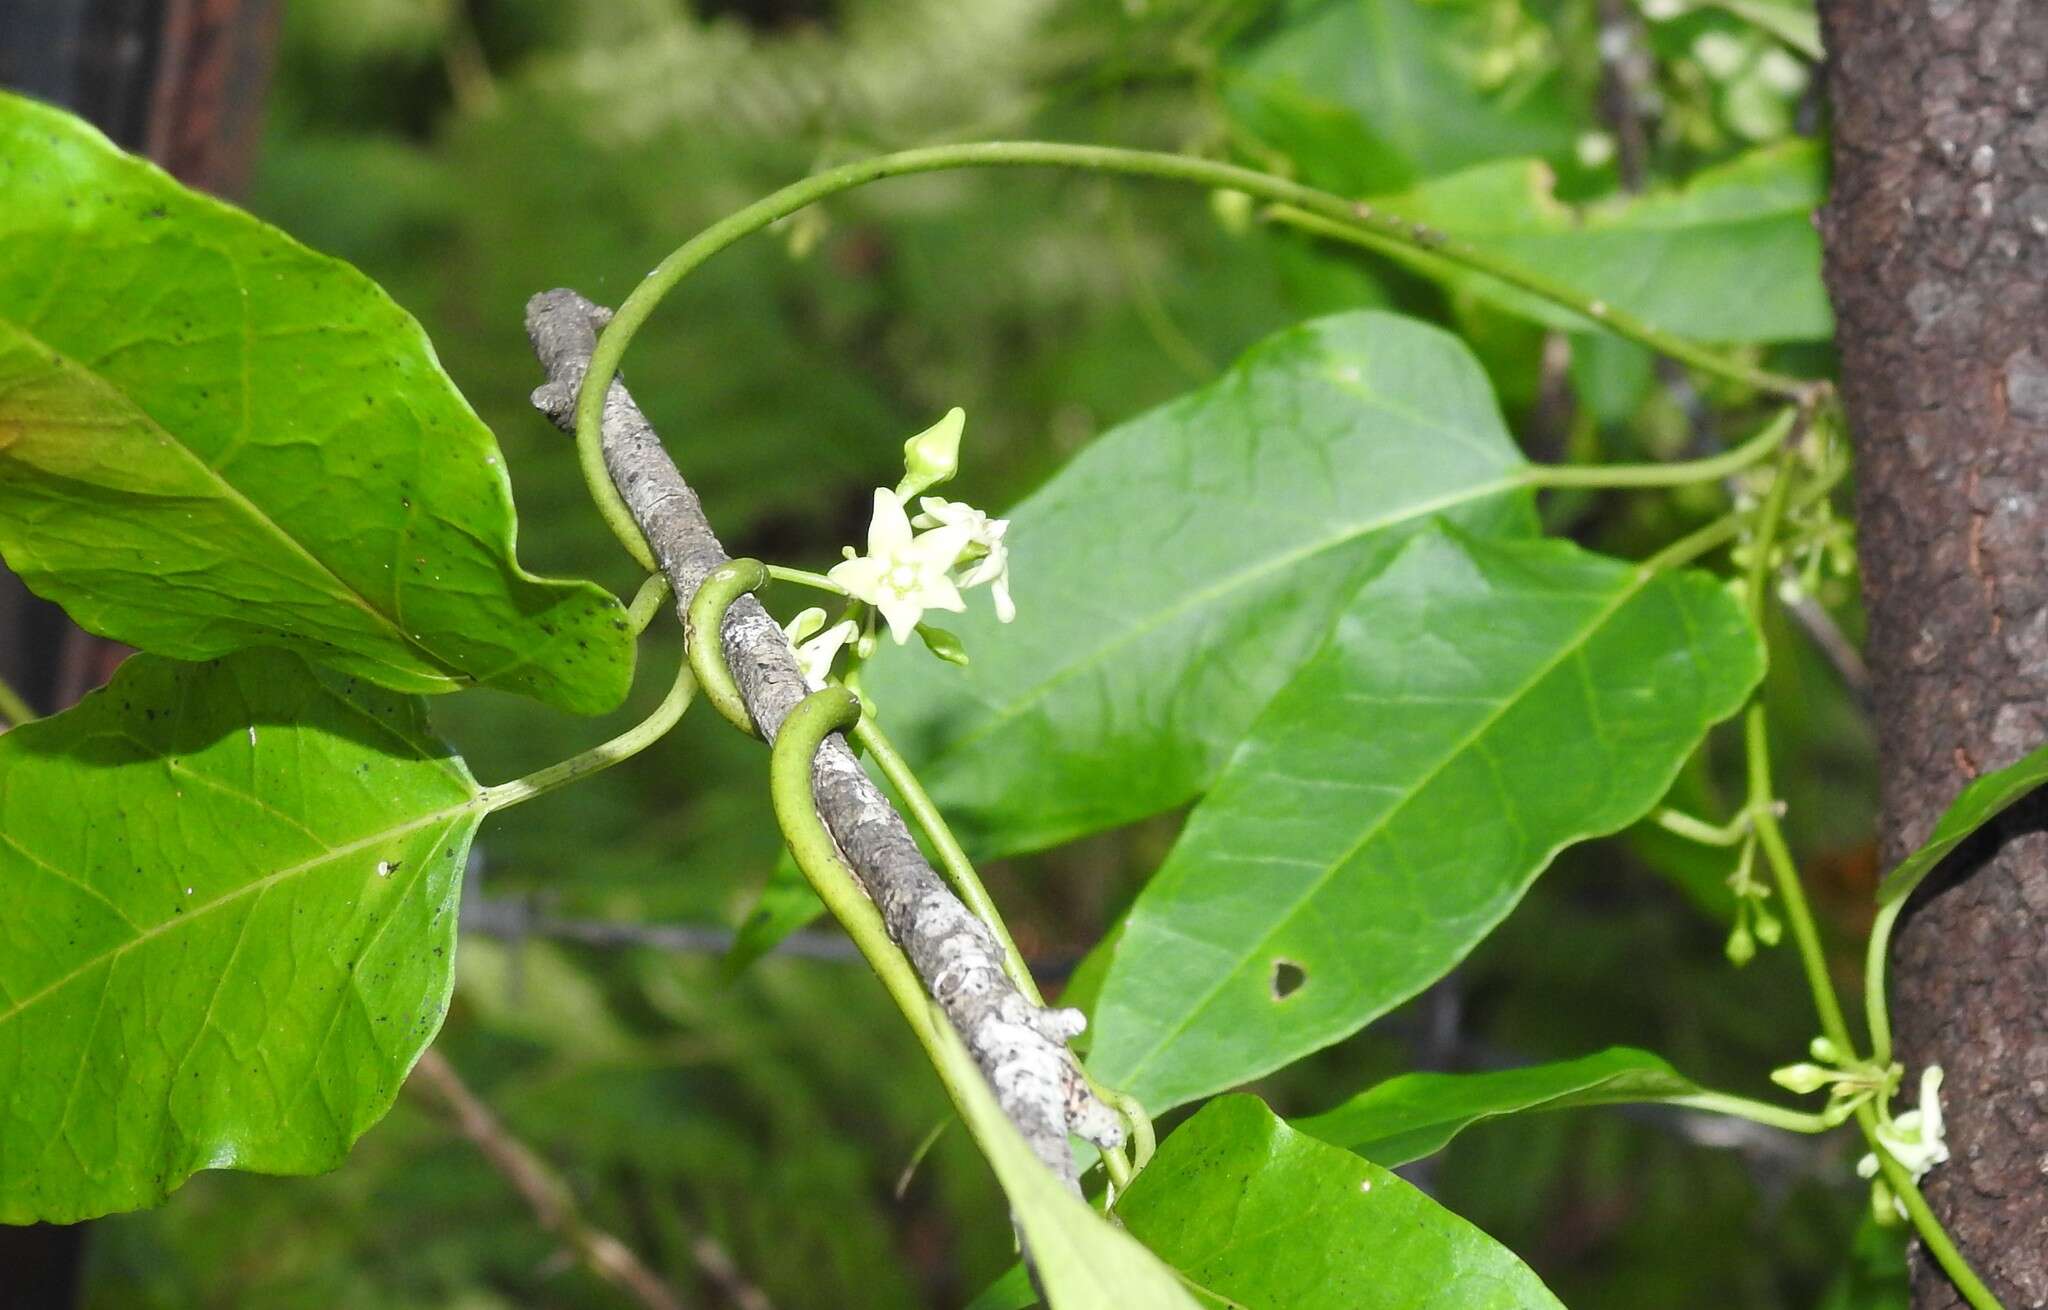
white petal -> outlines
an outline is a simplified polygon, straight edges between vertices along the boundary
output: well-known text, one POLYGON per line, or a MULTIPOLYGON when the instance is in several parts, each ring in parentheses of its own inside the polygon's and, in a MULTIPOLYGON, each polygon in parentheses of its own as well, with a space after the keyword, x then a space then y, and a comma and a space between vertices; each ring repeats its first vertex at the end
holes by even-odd
POLYGON ((1016 609, 1008 586, 1007 570, 995 579, 992 590, 996 613, 1000 622, 1007 624, 1013 621, 1016 616, 1016 609))
POLYGON ((801 644, 822 628, 827 617, 824 609, 817 607, 810 607, 799 612, 784 627, 785 634, 793 644, 801 644))
POLYGON ((920 590, 918 599, 927 608, 956 612, 963 612, 966 607, 965 602, 953 581, 947 576, 941 574, 928 580, 920 590))
POLYGON ((828 578, 852 596, 872 604, 877 603, 881 590, 881 583, 886 570, 879 561, 866 557, 857 557, 833 566, 828 572, 828 578))
POLYGON ((917 599, 905 598, 900 599, 891 594, 874 603, 887 623, 893 640, 900 646, 906 643, 915 630, 925 607, 917 599))
POLYGON ((927 531, 911 542, 901 554, 912 559, 917 564, 941 573, 950 569, 971 540, 971 533, 965 526, 948 525, 927 531))
POLYGON ((873 510, 868 536, 868 555, 880 559, 894 554, 911 541, 911 528, 902 503, 891 490, 878 488, 874 491, 873 510))

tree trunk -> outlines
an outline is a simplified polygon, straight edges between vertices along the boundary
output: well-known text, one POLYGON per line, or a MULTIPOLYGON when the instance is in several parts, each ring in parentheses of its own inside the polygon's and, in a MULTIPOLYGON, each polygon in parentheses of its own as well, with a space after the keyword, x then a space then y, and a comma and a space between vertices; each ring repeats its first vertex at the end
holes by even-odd
MULTIPOLYGON (((1821 0, 1834 118, 1834 189, 1822 223, 1829 289, 1838 316, 1842 385, 1856 445, 1862 564, 1880 756, 1883 854, 1889 864, 1924 839, 1939 813, 1974 775, 2009 764, 2048 738, 2048 114, 2048 5, 2039 0, 1821 0)), ((2036 802, 1957 856, 1921 893, 1899 933, 1892 962, 1895 1024, 1911 1087, 1921 1065, 1940 1063, 1953 1160, 1927 1177, 1929 1201, 1973 1265, 2012 1310, 2048 1306, 2048 837, 2036 802)), ((1922 1310, 1963 1304, 1936 1268, 1916 1255, 1913 1304, 1922 1310)))

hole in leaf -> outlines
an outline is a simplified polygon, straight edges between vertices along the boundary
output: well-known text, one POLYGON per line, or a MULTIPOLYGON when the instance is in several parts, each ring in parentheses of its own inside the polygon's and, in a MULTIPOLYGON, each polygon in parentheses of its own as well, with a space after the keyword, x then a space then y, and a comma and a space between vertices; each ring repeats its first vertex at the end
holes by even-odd
POLYGON ((1274 963, 1271 984, 1272 997, 1276 1002, 1285 1000, 1299 990, 1306 980, 1306 972, 1300 965, 1285 959, 1276 959, 1274 963))

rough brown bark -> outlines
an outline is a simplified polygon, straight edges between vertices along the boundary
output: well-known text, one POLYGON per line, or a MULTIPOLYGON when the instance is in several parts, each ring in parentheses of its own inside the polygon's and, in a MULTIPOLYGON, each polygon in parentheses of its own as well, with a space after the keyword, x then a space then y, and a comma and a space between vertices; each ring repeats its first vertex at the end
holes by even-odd
MULTIPOLYGON (((1868 652, 1881 750, 1882 843, 1888 863, 1913 848, 1964 783, 2048 740, 2048 5, 2038 0, 1822 0, 1834 116, 1835 182, 1823 224, 1829 288, 1838 314, 1843 391, 1856 441, 1862 563, 1870 623, 1868 652)), ((1943 1065, 1952 1160, 1927 1178, 1928 1197, 1967 1257, 2008 1307, 2048 1307, 2048 840, 2038 803, 1959 856, 1920 897, 1897 940, 1893 961, 1895 1022, 1909 1075, 1929 1061, 1943 1065)), ((1913 1303, 1924 1310, 1962 1304, 1936 1268, 1916 1256, 1913 1303)))

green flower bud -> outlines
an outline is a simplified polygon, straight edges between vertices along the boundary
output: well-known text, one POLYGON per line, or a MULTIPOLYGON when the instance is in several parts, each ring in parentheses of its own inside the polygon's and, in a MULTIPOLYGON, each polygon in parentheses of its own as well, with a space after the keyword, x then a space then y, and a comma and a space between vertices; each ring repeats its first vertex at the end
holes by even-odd
POLYGON ((904 443, 906 475, 896 488, 897 498, 904 501, 934 485, 949 480, 957 472, 959 448, 965 420, 964 409, 955 407, 937 422, 904 443))

